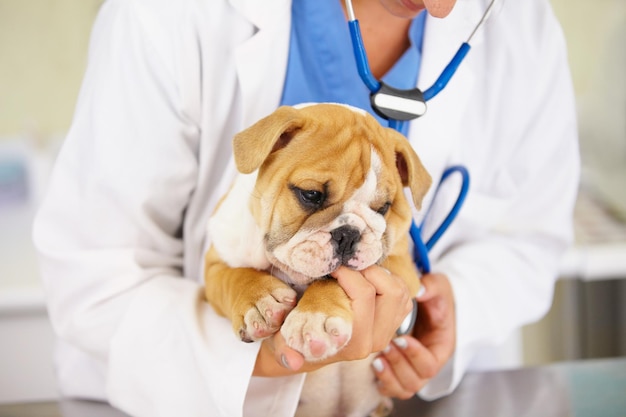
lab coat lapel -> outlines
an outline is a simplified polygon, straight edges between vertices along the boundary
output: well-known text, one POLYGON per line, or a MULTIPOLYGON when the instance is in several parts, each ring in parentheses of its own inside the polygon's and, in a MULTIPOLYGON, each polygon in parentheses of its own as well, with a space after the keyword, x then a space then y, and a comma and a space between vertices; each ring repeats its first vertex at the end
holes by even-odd
MULTIPOLYGON (((279 104, 286 67, 289 39, 289 32, 291 16, 289 4, 291 0, 229 0, 231 5, 250 26, 251 36, 235 48, 235 69, 239 85, 240 105, 234 108, 231 116, 234 124, 229 127, 235 132, 242 130, 274 111, 279 104)), ((228 162, 220 161, 222 165, 226 163, 225 167, 217 170, 217 184, 209 188, 214 190, 210 196, 209 207, 215 207, 220 197, 226 193, 237 173, 229 142, 227 147, 217 154, 228 157, 228 162)))
MULTIPOLYGON (((410 140, 436 184, 445 168, 454 162, 456 144, 462 140, 464 125, 468 121, 463 119, 464 113, 475 87, 475 68, 470 61, 472 52, 482 42, 478 36, 472 40, 472 48, 444 90, 428 102, 426 114, 412 123, 410 131, 410 140)), ((438 19, 430 17, 426 20, 424 40, 422 51, 422 61, 418 85, 423 90, 430 88, 452 58, 461 44, 465 41, 480 18, 481 11, 479 2, 466 1, 457 3, 451 15, 444 19, 438 19)), ((431 187, 431 195, 435 187, 431 187)))
POLYGON ((255 0, 231 0, 231 4, 256 28, 256 32, 235 50, 236 62, 236 69, 239 81, 242 105, 242 127, 247 127, 273 111, 279 105, 285 76, 289 41, 290 21, 291 23, 290 0, 259 1, 255 0))

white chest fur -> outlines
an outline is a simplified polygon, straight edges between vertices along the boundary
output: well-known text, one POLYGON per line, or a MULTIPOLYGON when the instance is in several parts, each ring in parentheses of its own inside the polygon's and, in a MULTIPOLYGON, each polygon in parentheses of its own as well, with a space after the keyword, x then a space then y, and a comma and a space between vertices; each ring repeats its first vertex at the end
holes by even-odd
POLYGON ((238 174, 231 189, 219 206, 216 212, 209 221, 208 230, 213 244, 223 260, 231 267, 251 267, 261 270, 269 269, 270 264, 265 252, 263 241, 263 234, 251 214, 249 206, 249 197, 254 189, 257 173, 247 174, 238 174))

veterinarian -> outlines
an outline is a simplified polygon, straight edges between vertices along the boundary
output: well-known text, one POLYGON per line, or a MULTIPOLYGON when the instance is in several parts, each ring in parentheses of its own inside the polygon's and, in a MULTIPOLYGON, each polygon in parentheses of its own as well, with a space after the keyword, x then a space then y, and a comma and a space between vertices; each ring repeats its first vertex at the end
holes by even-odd
MULTIPOLYGON (((231 325, 202 300, 202 265, 207 219, 234 174, 230 142, 233 135, 283 105, 298 101, 341 101, 369 109, 368 93, 356 73, 342 1, 313 2, 280 0, 108 0, 103 4, 92 34, 88 66, 72 126, 62 149, 34 227, 34 238, 40 255, 50 317, 60 340, 56 366, 62 395, 104 400, 134 416, 293 416, 307 364, 277 336, 260 343, 244 344, 232 336, 231 325)), ((392 337, 407 307, 399 303, 402 281, 375 266, 363 274, 343 269, 334 274, 353 301, 357 319, 353 340, 340 359, 348 360, 381 350, 375 366, 381 392, 402 399, 418 393, 427 400, 449 394, 484 350, 499 345, 515 329, 542 316, 549 308, 560 256, 572 240, 571 222, 579 172, 574 101, 563 36, 547 0, 508 1, 504 2, 472 41, 472 49, 445 90, 428 103, 427 114, 412 122, 405 133, 435 181, 449 164, 465 164, 471 173, 471 191, 458 218, 430 254, 433 273, 423 276, 417 328, 412 336, 392 337)), ((354 0, 373 74, 399 88, 431 85, 485 11, 487 0, 382 0, 354 0), (425 5, 430 15, 418 14, 425 5)), ((443 189, 433 206, 434 222, 458 191, 443 189)), ((434 186, 425 200, 425 208, 431 204, 434 186)))

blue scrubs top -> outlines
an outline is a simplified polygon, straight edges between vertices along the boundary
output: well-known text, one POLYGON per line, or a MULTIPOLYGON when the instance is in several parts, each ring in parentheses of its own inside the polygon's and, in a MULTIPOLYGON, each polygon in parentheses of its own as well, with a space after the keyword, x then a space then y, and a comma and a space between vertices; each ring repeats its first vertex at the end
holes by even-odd
MULTIPOLYGON (((366 110, 380 121, 384 127, 389 123, 374 113, 370 105, 369 91, 359 77, 349 32, 348 24, 339 0, 312 1, 308 0, 292 0, 292 22, 287 72, 281 101, 281 105, 293 105, 308 102, 331 102, 347 104, 366 110)), ((381 80, 395 88, 410 89, 416 86, 421 57, 422 39, 426 13, 422 12, 412 22, 409 32, 411 46, 381 80)), ((407 135, 409 123, 404 123, 403 134, 407 135)))

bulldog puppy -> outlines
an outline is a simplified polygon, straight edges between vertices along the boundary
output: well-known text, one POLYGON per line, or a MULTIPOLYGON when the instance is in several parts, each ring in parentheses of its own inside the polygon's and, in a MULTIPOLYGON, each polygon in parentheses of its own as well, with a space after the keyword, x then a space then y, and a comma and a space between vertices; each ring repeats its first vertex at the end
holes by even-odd
MULTIPOLYGON (((407 140, 394 130, 382 127, 375 119, 362 110, 339 104, 313 104, 294 107, 282 107, 234 137, 233 146, 235 162, 240 173, 210 219, 209 232, 212 244, 205 257, 205 296, 216 311, 230 320, 236 335, 246 342, 262 340, 280 330, 291 347, 301 352, 307 361, 320 361, 335 354, 351 340, 352 312, 349 298, 330 274, 342 265, 359 271, 376 263, 406 280, 412 295, 419 289, 419 276, 409 253, 408 232, 411 220, 411 207, 405 197, 404 188, 410 189, 414 204, 418 208, 432 181, 407 140)), ((383 399, 376 390, 374 375, 368 360, 334 363, 307 375, 297 416, 369 415, 383 415, 389 411, 389 400, 383 399)))

